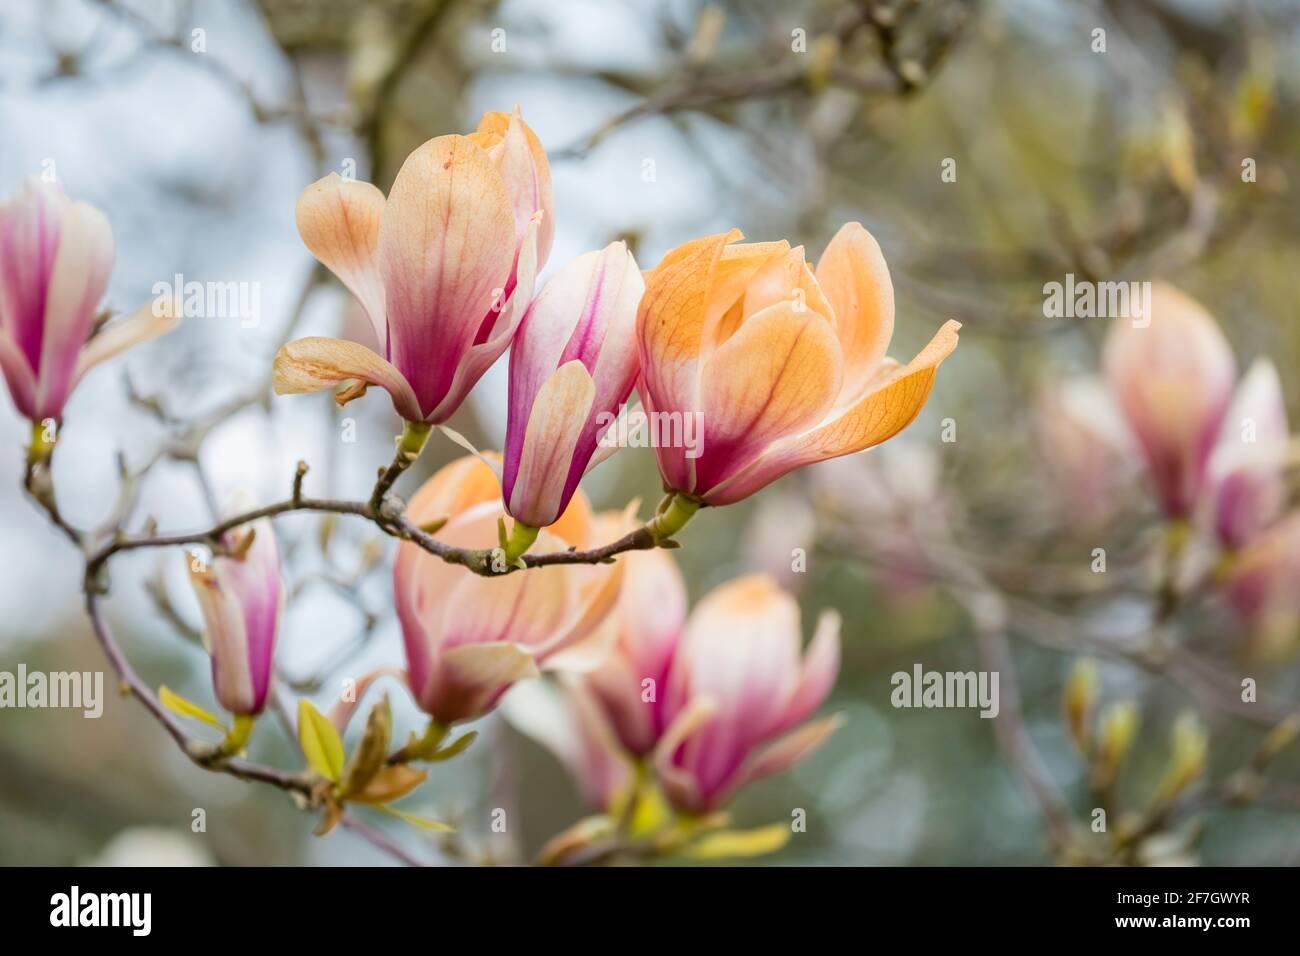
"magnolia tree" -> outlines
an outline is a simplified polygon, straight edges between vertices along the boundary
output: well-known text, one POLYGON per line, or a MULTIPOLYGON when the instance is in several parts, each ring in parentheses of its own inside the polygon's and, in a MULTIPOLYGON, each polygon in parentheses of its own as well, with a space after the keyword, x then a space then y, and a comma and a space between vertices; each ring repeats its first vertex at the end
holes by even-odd
POLYGON ((684 241, 644 275, 622 241, 580 256, 538 286, 557 226, 545 148, 517 111, 485 114, 475 133, 432 138, 405 159, 389 192, 333 174, 304 188, 296 209, 302 241, 363 305, 381 351, 342 339, 305 338, 287 343, 274 358, 273 385, 280 396, 330 390, 341 405, 377 386, 387 392, 402 430, 366 501, 312 498, 304 462, 282 501, 260 504, 241 496, 211 528, 178 534, 128 526, 130 507, 105 529, 79 529, 61 517, 51 471, 67 396, 88 367, 177 324, 163 297, 124 321, 96 318, 115 250, 106 217, 51 183, 32 180, 0 212, 0 357, 15 407, 33 422, 25 488, 85 556, 85 607, 119 679, 199 766, 282 788, 322 815, 321 834, 370 805, 434 831, 450 827, 392 806, 426 780, 424 765, 453 759, 476 737, 458 727, 490 713, 511 687, 551 671, 573 730, 555 742, 599 814, 553 839, 541 855, 549 863, 684 852, 707 857, 767 852, 783 844, 790 825, 746 832, 726 830, 728 802, 746 783, 790 768, 834 731, 836 716, 816 717, 839 669, 839 619, 826 612, 803 650, 798 603, 768 575, 744 576, 713 590, 691 611, 671 551, 697 512, 746 499, 792 470, 878 445, 908 426, 926 402, 940 364, 956 348, 958 323, 949 322, 906 364, 886 356, 895 322, 891 280, 879 246, 861 224, 848 223, 832 238, 815 268, 785 240, 744 243, 738 231, 684 241), (306 766, 272 767, 249 763, 242 753, 274 696, 276 643, 288 594, 274 519, 301 511, 351 516, 400 541, 392 562, 393 600, 406 658, 358 679, 327 715, 300 699, 294 728, 306 766), (181 550, 202 612, 215 699, 228 718, 138 678, 101 609, 115 555, 155 547, 181 550), (580 487, 583 477, 639 429, 690 419, 694 440, 654 443, 665 496, 646 521, 633 501, 621 510, 595 514, 580 487), (444 424, 509 348, 509 392, 504 451, 479 451, 444 424), (436 431, 470 453, 436 472, 406 503, 392 489, 436 431), (373 679, 396 673, 428 721, 418 728, 395 728, 390 701, 365 695, 373 679), (343 741, 354 712, 366 709, 363 729, 350 751, 343 741), (198 732, 205 723, 224 732, 211 742, 198 732))

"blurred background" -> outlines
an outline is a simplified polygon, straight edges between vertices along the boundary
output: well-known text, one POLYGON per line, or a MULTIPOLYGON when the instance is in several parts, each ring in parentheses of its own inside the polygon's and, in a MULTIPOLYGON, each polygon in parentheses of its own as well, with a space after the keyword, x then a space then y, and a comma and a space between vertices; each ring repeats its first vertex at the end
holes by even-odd
MULTIPOLYGON (((1300 695, 1300 674, 1289 638, 1261 647, 1210 597, 1169 617, 1175 653, 1147 655, 1161 524, 1134 458, 1092 438, 1110 428, 1105 397, 1061 384, 1095 371, 1108 320, 1045 318, 1043 284, 1078 279, 1168 279, 1202 301, 1223 326, 1241 365, 1272 355, 1293 415, 1300 411, 1300 212, 1300 4, 1290 0, 896 0, 881 2, 554 0, 15 0, 0 7, 0 194, 47 170, 111 219, 118 253, 106 305, 132 312, 172 277, 257 284, 257 320, 200 319, 95 371, 72 398, 53 466, 64 516, 85 527, 112 512, 125 471, 140 474, 132 527, 195 530, 239 487, 268 502, 286 496, 297 460, 309 462, 311 494, 363 498, 391 453, 396 418, 380 394, 338 410, 326 396, 270 398, 270 357, 290 336, 371 334, 351 296, 316 267, 293 226, 300 189, 333 169, 387 187, 406 153, 431 136, 474 129, 481 111, 520 108, 551 154, 559 223, 549 272, 583 251, 626 237, 644 269, 683 240, 738 225, 748 237, 805 243, 813 261, 843 221, 861 220, 883 246, 899 302, 893 356, 907 360, 948 317, 965 325, 922 418, 885 447, 799 472, 746 503, 698 516, 676 552, 695 598, 747 569, 769 570, 800 595, 806 634, 824 606, 843 612, 845 662, 829 706, 848 718, 826 747, 795 770, 745 790, 733 812, 737 825, 758 826, 807 808, 809 827, 769 862, 797 864, 1029 864, 1072 861, 1055 837, 1098 805, 1062 707, 1079 659, 1097 659, 1097 706, 1132 701, 1142 722, 1109 806, 1152 826, 1124 852, 1125 862, 1289 864, 1300 860, 1300 762, 1285 751, 1268 768, 1269 785, 1247 802, 1227 786, 1300 695), (892 708, 890 675, 920 663, 928 670, 999 670, 1003 713, 892 708), (1141 816, 1169 765, 1175 716, 1188 709, 1210 741, 1193 804, 1152 822, 1141 816), (1259 705, 1241 701, 1242 677, 1258 680, 1259 705)), ((116 698, 110 675, 103 718, 56 710, 0 710, 0 863, 384 864, 390 857, 343 829, 321 840, 283 793, 197 770, 135 701, 116 698), (206 832, 191 831, 194 809, 206 810, 206 832)), ((286 694, 327 700, 339 676, 402 660, 387 571, 393 544, 367 526, 294 515, 280 521, 293 596, 278 656, 286 694)), ((374 824, 419 854, 520 861, 588 811, 556 759, 493 714, 478 724, 484 738, 402 806, 459 822, 456 847, 380 817, 374 824), (502 835, 489 832, 495 807, 519 822, 502 835)), ((0 579, 0 670, 106 670, 81 608, 81 558, 21 493, 27 424, 0 401, 0 526, 8 559, 0 579)), ((128 553, 114 560, 109 618, 144 679, 210 704, 208 667, 179 549, 128 553)), ((585 483, 598 508, 660 493, 651 451, 630 448, 585 483)), ((481 447, 499 446, 504 434, 505 362, 499 362, 451 424, 481 447)), ((269 719, 252 741, 253 758, 293 769, 302 758, 269 719)), ((407 492, 458 450, 435 439, 400 488, 407 492)), ((417 711, 392 687, 399 731, 417 726, 417 711)))

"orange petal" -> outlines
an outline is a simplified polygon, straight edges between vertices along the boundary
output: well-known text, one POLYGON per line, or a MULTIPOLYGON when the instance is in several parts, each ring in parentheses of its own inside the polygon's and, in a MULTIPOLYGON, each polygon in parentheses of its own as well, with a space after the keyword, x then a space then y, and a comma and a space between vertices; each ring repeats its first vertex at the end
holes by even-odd
POLYGON ((699 406, 704 422, 703 453, 696 461, 695 490, 702 494, 746 463, 747 459, 778 439, 806 430, 822 420, 840 392, 841 362, 839 345, 829 321, 812 310, 797 311, 794 303, 783 301, 748 319, 736 334, 714 353, 703 370, 699 406))
MULTIPOLYGON (((427 480, 410 500, 407 510, 408 516, 418 524, 455 516, 478 504, 491 501, 499 501, 501 492, 498 478, 490 465, 476 455, 468 455, 443 466, 427 480)), ((483 452, 483 456, 498 462, 501 456, 494 452, 483 452)))
POLYGON ((637 332, 641 354, 643 380, 654 408, 663 411, 685 410, 694 408, 698 366, 709 309, 709 295, 720 258, 726 245, 743 236, 737 229, 728 233, 715 235, 688 242, 672 250, 648 277, 638 313, 637 332))
POLYGON ((775 445, 767 450, 761 459, 712 490, 708 498, 709 504, 725 504, 743 499, 782 475, 805 464, 853 453, 883 442, 899 432, 914 420, 928 398, 940 363, 957 347, 960 322, 948 321, 928 344, 908 365, 897 368, 876 383, 858 403, 819 428, 775 445))
POLYGON ((511 198, 515 217, 517 242, 521 242, 526 225, 537 211, 543 212, 538 239, 537 258, 539 267, 546 262, 553 243, 555 218, 551 171, 546 153, 538 137, 524 121, 517 106, 513 113, 489 112, 483 115, 477 131, 468 137, 488 152, 500 172, 511 198))
MULTIPOLYGON (((422 417, 418 403, 409 383, 394 366, 366 347, 350 341, 323 337, 307 337, 287 344, 278 351, 273 364, 273 385, 277 394, 298 394, 319 391, 349 381, 379 386, 389 391, 398 414, 408 421, 420 421, 422 417)), ((340 405, 364 392, 364 385, 360 392, 350 392, 340 399, 340 405)))
POLYGON ((297 202, 296 221, 301 238, 315 257, 335 274, 362 304, 372 324, 381 353, 388 348, 384 288, 378 268, 379 233, 385 202, 382 192, 372 184, 343 178, 333 172, 304 189, 297 202))
POLYGON ((852 222, 844 225, 832 240, 816 270, 816 278, 834 310, 834 319, 845 357, 845 376, 841 406, 856 401, 886 353, 894 330, 895 308, 893 288, 887 266, 877 242, 861 224, 852 222))

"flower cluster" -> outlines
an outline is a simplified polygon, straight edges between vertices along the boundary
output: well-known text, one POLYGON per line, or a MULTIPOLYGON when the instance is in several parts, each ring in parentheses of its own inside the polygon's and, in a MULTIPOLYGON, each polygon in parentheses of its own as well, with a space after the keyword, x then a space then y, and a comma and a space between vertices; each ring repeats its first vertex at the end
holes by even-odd
MULTIPOLYGON (((362 752, 347 769, 325 718, 305 709, 300 732, 309 761, 339 787, 328 802, 419 782, 393 766, 448 755, 437 747, 450 726, 484 716, 516 685, 551 671, 578 726, 560 747, 595 801, 608 810, 653 792, 686 820, 716 813, 745 783, 787 768, 827 737, 837 718, 809 719, 827 698, 839 668, 839 617, 824 612, 804 652, 796 600, 765 575, 742 577, 713 590, 689 613, 686 587, 665 545, 700 508, 739 502, 795 468, 878 445, 903 429, 920 413, 941 363, 956 347, 958 323, 948 322, 909 363, 886 357, 895 323, 892 283, 879 246, 862 226, 850 222, 833 238, 815 268, 788 242, 741 243, 737 230, 685 242, 644 275, 623 241, 577 257, 536 288, 554 239, 555 216, 548 157, 518 111, 486 114, 474 133, 433 138, 408 156, 386 197, 371 184, 331 175, 305 188, 296 207, 302 241, 362 303, 374 333, 371 345, 317 336, 290 342, 275 356, 272 382, 280 395, 334 388, 340 405, 380 386, 405 424, 398 455, 363 514, 402 539, 392 568, 395 611, 405 641, 405 685, 431 722, 426 733, 385 763, 390 717, 373 712, 362 752), (616 450, 634 388, 647 418, 691 419, 700 429, 693 444, 654 443, 666 497, 650 523, 639 527, 635 507, 595 514, 579 485, 586 473, 616 450), (467 456, 439 470, 404 507, 387 490, 507 348, 511 348, 504 449, 467 456), (603 560, 526 563, 527 551, 580 552, 622 540, 636 542, 603 560), (493 554, 492 570, 446 559, 446 549, 493 554)), ((34 420, 57 419, 85 368, 172 323, 155 308, 101 331, 93 320, 113 255, 105 217, 54 187, 32 183, 0 211, 0 365, 20 412, 34 420)), ((239 720, 221 755, 238 752, 251 722, 273 697, 273 657, 286 592, 270 518, 251 515, 211 537, 212 558, 189 555, 192 582, 203 613, 216 697, 239 720)), ((1237 488, 1244 464, 1222 480, 1238 526, 1263 520, 1251 492, 1237 488)))
POLYGON ((1207 578, 1255 635, 1262 651, 1272 639, 1291 633, 1300 614, 1300 599, 1292 583, 1300 576, 1300 512, 1287 512, 1286 469, 1291 456, 1287 414, 1278 373, 1268 357, 1257 358, 1239 378, 1237 358, 1213 317, 1194 299, 1167 284, 1154 283, 1144 323, 1115 322, 1108 333, 1103 354, 1103 377, 1069 380, 1046 394, 1038 412, 1039 436, 1054 464, 1076 516, 1112 510, 1126 463, 1136 460, 1146 473, 1151 494, 1169 524, 1167 555, 1174 577, 1195 577, 1208 552, 1218 552, 1207 578))

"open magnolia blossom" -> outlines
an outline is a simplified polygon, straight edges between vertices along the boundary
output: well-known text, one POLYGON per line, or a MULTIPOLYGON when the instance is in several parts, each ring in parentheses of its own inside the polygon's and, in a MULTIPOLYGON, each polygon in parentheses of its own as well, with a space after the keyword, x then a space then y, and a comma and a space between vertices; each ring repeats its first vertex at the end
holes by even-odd
MULTIPOLYGON (((540 670, 585 670, 598 665, 607 653, 612 633, 598 626, 617 601, 623 569, 622 562, 598 565, 560 565, 529 569, 526 573, 483 576, 444 561, 409 542, 400 544, 394 567, 395 602, 405 642, 408 683, 419 706, 442 726, 478 717, 494 707, 502 693, 518 680, 538 675, 540 670)), ((471 455, 447 465, 428 480, 411 500, 407 515, 421 526, 447 519, 436 537, 449 545, 471 548, 494 548, 498 542, 498 521, 502 518, 501 489, 492 467, 471 455)), ((588 547, 613 539, 630 526, 630 514, 594 516, 584 494, 578 493, 560 519, 541 532, 539 540, 547 550, 588 547)))
POLYGON ((644 280, 624 242, 613 242, 603 250, 579 256, 548 283, 529 308, 511 350, 508 413, 504 458, 503 489, 508 512, 518 521, 535 528, 553 523, 569 504, 584 474, 617 447, 597 448, 632 390, 638 367, 634 330, 644 280))
POLYGON ((838 673, 840 659, 839 616, 833 611, 823 612, 806 653, 800 650, 800 615, 797 601, 765 575, 751 575, 729 582, 707 595, 691 613, 684 635, 673 656, 666 688, 662 687, 665 731, 655 750, 654 762, 667 798, 679 810, 700 814, 722 807, 739 788, 752 781, 785 770, 819 746, 840 723, 838 715, 803 723, 825 700, 838 673))
MULTIPOLYGON (((285 598, 277 544, 271 520, 264 518, 223 535, 220 544, 225 554, 215 554, 209 567, 196 555, 186 556, 191 582, 204 618, 204 642, 211 658, 215 696, 225 709, 237 715, 256 715, 265 708, 271 684, 274 652, 285 598)), ((256 507, 247 495, 238 495, 229 506, 231 515, 256 507)))
POLYGON ((128 319, 95 330, 95 313, 104 294, 115 255, 111 227, 101 211, 88 204, 71 200, 59 184, 31 178, 0 207, 0 366, 17 410, 32 421, 60 420, 70 393, 90 368, 134 345, 170 330, 177 322, 168 306, 150 304, 128 319))
POLYGON ((455 412, 478 380, 510 344, 532 297, 535 276, 547 259, 555 232, 551 180, 546 153, 517 110, 511 115, 487 112, 473 135, 442 135, 421 145, 404 162, 386 199, 376 186, 331 174, 303 190, 297 209, 298 229, 306 245, 361 301, 374 328, 379 352, 349 341, 314 336, 289 343, 276 355, 274 385, 279 394, 310 392, 353 382, 336 396, 342 404, 375 385, 388 390, 398 413, 409 422, 443 423, 455 412))
POLYGON ((885 356, 894 330, 894 295, 888 271, 877 243, 861 225, 849 222, 834 236, 815 272, 805 262, 803 249, 783 241, 741 244, 738 230, 688 242, 669 252, 648 278, 637 322, 641 369, 638 391, 650 416, 695 417, 703 433, 697 450, 656 443, 658 463, 666 487, 712 506, 736 502, 799 466, 863 450, 895 435, 915 419, 930 394, 938 366, 957 347, 959 322, 947 322, 924 349, 905 366, 885 356))
POLYGON ((1154 283, 1150 299, 1147 325, 1116 320, 1109 329, 1104 351, 1106 380, 1140 446, 1156 496, 1168 517, 1188 519, 1205 487, 1209 460, 1220 432, 1236 380, 1236 362, 1230 347, 1212 316, 1192 298, 1164 283, 1154 283))

